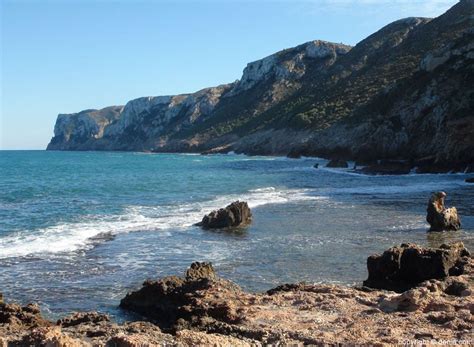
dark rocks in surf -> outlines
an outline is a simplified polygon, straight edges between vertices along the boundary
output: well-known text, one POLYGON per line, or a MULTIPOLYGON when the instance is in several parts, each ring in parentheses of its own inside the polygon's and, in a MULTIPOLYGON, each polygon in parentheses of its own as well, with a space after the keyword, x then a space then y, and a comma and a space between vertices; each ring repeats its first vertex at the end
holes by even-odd
POLYGON ((292 149, 287 155, 288 158, 297 159, 301 158, 302 155, 300 150, 294 149, 292 149))
POLYGON ((461 222, 455 207, 445 208, 444 201, 446 194, 445 192, 434 192, 430 198, 427 208, 427 215, 426 219, 430 226, 430 231, 440 231, 459 230, 461 226, 461 222))
POLYGON ((347 161, 340 159, 332 159, 327 163, 326 167, 333 168, 348 168, 348 164, 347 161))
POLYGON ((464 181, 467 183, 474 183, 474 177, 470 177, 472 178, 468 178, 464 181))
POLYGON ((319 163, 315 163, 313 166, 313 168, 318 169, 319 167, 319 163))
POLYGON ((382 254, 370 255, 367 260, 368 279, 363 282, 364 286, 379 289, 384 289, 402 292, 414 287, 424 281, 434 279, 444 280, 449 276, 460 276, 468 271, 470 254, 461 241, 448 245, 444 244, 437 248, 424 248, 414 244, 403 244, 398 247, 393 247, 387 250, 382 254))
POLYGON ((200 223, 195 224, 196 226, 200 226, 205 229, 229 228, 243 226, 250 224, 252 219, 252 214, 247 202, 235 201, 226 207, 218 210, 213 211, 207 215, 205 215, 200 223))
POLYGON ((393 175, 406 174, 410 173, 412 166, 409 162, 405 161, 387 160, 382 160, 375 164, 369 165, 364 167, 360 169, 360 172, 365 174, 393 175))

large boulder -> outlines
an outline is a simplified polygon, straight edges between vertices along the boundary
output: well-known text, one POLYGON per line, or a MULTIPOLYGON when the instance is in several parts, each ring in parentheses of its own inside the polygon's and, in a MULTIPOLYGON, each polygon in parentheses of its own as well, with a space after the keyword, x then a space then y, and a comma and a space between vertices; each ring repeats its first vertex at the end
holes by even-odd
POLYGON ((382 254, 373 255, 367 258, 368 279, 364 281, 364 286, 380 289, 392 290, 402 292, 414 287, 424 281, 432 279, 444 279, 450 276, 458 276, 467 272, 469 264, 469 253, 461 241, 450 245, 443 244, 438 248, 424 248, 414 244, 403 244, 398 247, 394 247, 387 250, 382 254))
POLYGON ((226 207, 218 210, 213 211, 207 215, 204 216, 201 222, 195 225, 200 226, 206 229, 224 228, 237 227, 246 225, 251 223, 252 215, 250 208, 246 202, 235 201, 226 207))
POLYGON ((143 283, 143 287, 137 291, 129 293, 120 301, 120 307, 140 314, 154 321, 163 329, 172 329, 184 322, 196 321, 203 317, 214 318, 226 322, 233 322, 240 319, 231 308, 223 304, 217 307, 212 307, 204 299, 205 293, 212 293, 216 291, 222 294, 228 293, 229 299, 236 292, 241 294, 241 289, 231 282, 218 278, 211 264, 203 262, 194 262, 183 277, 171 276, 156 281, 148 280, 143 283))
POLYGON ((430 226, 430 231, 440 231, 455 230, 459 230, 461 226, 461 222, 455 207, 445 208, 444 201, 446 194, 445 192, 436 192, 432 194, 432 195, 428 203, 427 210, 427 215, 426 219, 430 226))
POLYGON ((348 168, 348 164, 347 161, 340 159, 332 159, 327 163, 326 167, 333 168, 348 168))

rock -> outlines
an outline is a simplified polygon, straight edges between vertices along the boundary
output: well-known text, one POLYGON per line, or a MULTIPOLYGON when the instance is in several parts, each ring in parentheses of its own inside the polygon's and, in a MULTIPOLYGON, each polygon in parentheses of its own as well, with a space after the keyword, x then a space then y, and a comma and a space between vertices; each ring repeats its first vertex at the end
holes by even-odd
POLYGON ((461 226, 461 222, 455 207, 445 208, 444 201, 447 193, 441 192, 433 193, 428 203, 426 220, 431 226, 429 231, 438 231, 455 230, 459 230, 461 226))
POLYGON ((203 217, 202 221, 194 225, 200 226, 206 229, 225 228, 244 226, 250 224, 252 218, 252 214, 248 206, 247 202, 235 201, 226 207, 218 210, 213 211, 207 215, 203 217))
POLYGON ((69 337, 61 332, 60 328, 56 327, 48 327, 46 328, 39 328, 34 330, 23 338, 20 343, 21 346, 36 346, 59 347, 90 347, 92 344, 73 338, 69 337))
POLYGON ((315 163, 313 166, 313 168, 318 169, 319 167, 319 163, 315 163))
POLYGON ((186 281, 193 281, 201 279, 206 279, 215 280, 216 278, 216 274, 214 269, 211 263, 201 262, 195 262, 191 264, 190 268, 186 271, 185 278, 186 281))
POLYGON ((348 164, 345 160, 339 159, 332 159, 327 163, 326 167, 333 168, 348 168, 348 164))
POLYGON ((414 244, 403 244, 399 247, 390 248, 381 255, 373 255, 367 258, 368 275, 368 279, 363 282, 364 286, 381 289, 393 290, 399 292, 407 290, 416 286, 422 282, 431 279, 444 279, 451 275, 461 275, 466 272, 465 265, 470 254, 461 242, 460 242, 449 245, 443 245, 438 248, 423 248, 414 244))
POLYGON ((369 174, 392 175, 408 174, 411 170, 411 164, 405 161, 382 160, 379 163, 363 167, 360 170, 361 173, 369 174))
POLYGON ((92 312, 76 312, 68 316, 57 321, 57 325, 61 325, 63 327, 67 327, 74 326, 82 324, 93 324, 101 322, 110 322, 110 317, 106 314, 102 314, 94 311, 92 312))
POLYGON ((300 159, 301 157, 302 156, 300 151, 295 149, 292 149, 287 155, 288 158, 296 159, 300 159))
POLYGON ((147 281, 143 283, 143 287, 139 290, 128 294, 120 301, 120 307, 140 314, 153 320, 163 329, 170 329, 182 320, 187 321, 195 321, 201 317, 207 316, 216 318, 227 322, 239 320, 240 318, 225 301, 215 306, 211 306, 205 303, 201 304, 202 298, 202 293, 208 292, 212 292, 213 288, 218 288, 222 293, 241 292, 240 288, 231 282, 220 279, 217 277, 210 263, 202 263, 196 262, 187 270, 184 278, 173 276, 166 277, 157 281, 147 281))
POLYGON ((0 304, 3 304, 3 295, 4 294, 0 293, 0 304))
POLYGON ((30 304, 22 307, 21 305, 4 303, 0 305, 0 324, 8 324, 13 325, 19 327, 34 327, 49 326, 52 324, 42 317, 38 304, 30 304))
POLYGON ((472 178, 468 178, 464 181, 467 183, 474 183, 474 177, 470 177, 472 178))

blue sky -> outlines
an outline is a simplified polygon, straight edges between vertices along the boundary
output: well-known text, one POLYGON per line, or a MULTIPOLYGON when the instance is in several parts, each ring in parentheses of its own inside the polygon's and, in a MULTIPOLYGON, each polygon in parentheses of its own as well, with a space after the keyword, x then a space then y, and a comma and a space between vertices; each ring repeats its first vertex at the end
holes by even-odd
POLYGON ((404 17, 413 16, 433 17, 441 14, 458 1, 454 0, 391 0, 225 1, 210 0, 204 1, 118 1, 0 0, 1 24, 1 88, 0 149, 44 149, 51 138, 57 114, 77 112, 86 109, 125 104, 128 100, 142 96, 184 93, 236 80, 247 63, 278 51, 310 40, 319 39, 353 45, 388 23, 404 17))

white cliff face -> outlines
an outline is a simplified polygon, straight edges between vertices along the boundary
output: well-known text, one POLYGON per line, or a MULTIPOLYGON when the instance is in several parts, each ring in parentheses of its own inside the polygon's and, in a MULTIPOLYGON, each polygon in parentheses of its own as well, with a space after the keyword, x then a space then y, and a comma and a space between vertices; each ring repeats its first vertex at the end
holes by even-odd
POLYGON ((118 121, 107 128, 104 133, 107 136, 114 136, 120 134, 130 125, 135 123, 155 106, 162 104, 169 104, 173 97, 169 96, 160 96, 156 97, 144 97, 132 100, 127 103, 123 109, 121 113, 120 118, 118 121))
POLYGON ((267 57, 248 64, 244 71, 241 79, 229 94, 231 96, 243 91, 250 89, 260 82, 272 77, 276 78, 277 82, 292 79, 292 80, 301 78, 305 74, 308 63, 312 63, 317 59, 336 59, 338 55, 346 54, 350 50, 351 46, 340 45, 324 41, 317 40, 308 42, 294 48, 278 52, 267 57))
POLYGON ((57 120, 54 131, 55 136, 61 138, 65 141, 69 141, 73 136, 75 139, 86 140, 92 138, 96 139, 102 137, 105 128, 119 117, 122 107, 120 106, 111 106, 113 107, 108 107, 101 110, 88 110, 73 114, 59 114, 57 120))

